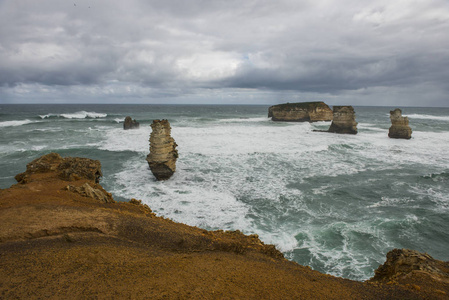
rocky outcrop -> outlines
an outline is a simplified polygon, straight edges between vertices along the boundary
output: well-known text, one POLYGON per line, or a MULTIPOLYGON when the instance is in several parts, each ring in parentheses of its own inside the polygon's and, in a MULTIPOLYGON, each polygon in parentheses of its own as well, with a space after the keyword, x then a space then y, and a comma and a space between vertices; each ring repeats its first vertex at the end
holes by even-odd
POLYGON ((133 129, 137 129, 141 126, 140 125, 134 118, 134 120, 129 116, 127 116, 124 121, 124 130, 133 129))
POLYGON ((151 126, 152 130, 149 141, 150 141, 150 152, 146 159, 153 174, 157 180, 167 180, 173 175, 176 169, 176 161, 178 157, 178 153, 176 149, 177 145, 171 135, 171 128, 169 122, 166 120, 154 120, 151 126))
MULTIPOLYGON (((52 297, 57 299, 114 298, 147 299, 220 299, 224 298, 241 299, 449 299, 448 264, 434 259, 428 255, 409 250, 394 250, 387 255, 387 263, 376 271, 376 276, 368 282, 354 281, 323 274, 288 260, 272 245, 266 245, 255 235, 246 235, 238 231, 209 231, 179 223, 156 215, 139 200, 133 199, 129 202, 103 203, 89 195, 89 191, 103 189, 88 176, 80 177, 87 172, 77 172, 79 179, 71 182, 67 189, 67 181, 61 178, 59 166, 65 159, 54 153, 35 160, 27 166, 28 181, 0 190, 0 293, 2 299, 38 299, 52 297)), ((70 158, 72 162, 86 161, 85 158, 70 158)))
POLYGON ((402 111, 398 108, 393 111, 390 111, 390 119, 392 124, 389 130, 388 136, 391 138, 402 139, 410 139, 412 131, 410 127, 409 126, 409 122, 408 117, 403 117, 402 115, 402 111))
POLYGON ((77 158, 70 157, 62 158, 58 153, 50 153, 34 160, 27 164, 27 168, 26 171, 15 176, 16 181, 23 184, 30 180, 31 175, 39 173, 48 173, 55 172, 60 179, 68 181, 74 181, 82 179, 92 180, 95 183, 99 183, 100 178, 102 177, 101 167, 101 163, 97 160, 75 157, 77 158))
POLYGON ((334 133, 347 134, 357 134, 357 123, 355 120, 355 114, 354 110, 352 106, 333 106, 333 120, 329 129, 328 132, 334 133))
POLYGON ((333 119, 333 115, 332 111, 326 103, 322 102, 305 102, 301 103, 289 103, 276 105, 269 107, 268 116, 274 121, 304 122, 330 121, 333 119))
POLYGON ((437 260, 430 256, 429 254, 407 249, 394 249, 387 253, 387 258, 386 262, 375 270, 375 276, 369 281, 386 282, 408 280, 416 275, 425 275, 430 277, 434 280, 441 281, 449 283, 449 262, 445 262, 437 260))
POLYGON ((115 202, 112 197, 112 195, 104 190, 103 188, 99 187, 93 187, 88 183, 86 183, 81 186, 74 186, 70 185, 65 188, 69 191, 77 193, 85 197, 94 199, 102 203, 113 203, 115 202))

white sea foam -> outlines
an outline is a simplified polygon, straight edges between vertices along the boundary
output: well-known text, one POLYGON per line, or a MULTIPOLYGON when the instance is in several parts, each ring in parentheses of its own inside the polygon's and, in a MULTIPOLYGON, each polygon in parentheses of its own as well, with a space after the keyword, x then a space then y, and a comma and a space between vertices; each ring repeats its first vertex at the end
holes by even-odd
POLYGON ((33 123, 36 123, 36 121, 32 121, 27 119, 23 120, 19 120, 7 121, 0 122, 0 128, 3 127, 13 127, 20 126, 33 123))
POLYGON ((79 111, 79 112, 68 114, 54 114, 40 115, 40 118, 43 119, 55 117, 57 118, 76 119, 83 119, 90 118, 94 119, 99 118, 103 118, 107 117, 107 114, 105 113, 90 112, 84 111, 79 111))
POLYGON ((440 116, 421 114, 407 114, 409 115, 404 115, 402 116, 406 116, 410 119, 423 119, 432 120, 445 121, 449 122, 449 116, 440 116))

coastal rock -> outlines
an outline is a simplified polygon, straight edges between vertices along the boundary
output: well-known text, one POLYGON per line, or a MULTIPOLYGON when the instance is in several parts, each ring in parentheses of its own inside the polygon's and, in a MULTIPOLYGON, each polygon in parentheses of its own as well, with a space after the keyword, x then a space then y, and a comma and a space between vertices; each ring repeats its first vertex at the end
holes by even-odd
MULTIPOLYGON (((449 293, 448 264, 435 260, 426 254, 396 250, 388 256, 386 271, 376 271, 376 280, 364 282, 350 280, 327 275, 288 260, 272 245, 265 245, 257 235, 246 235, 239 231, 207 230, 175 222, 169 219, 156 216, 149 207, 134 198, 129 202, 105 203, 90 200, 93 193, 103 188, 89 179, 83 178, 74 182, 67 188, 67 181, 60 178, 58 166, 66 159, 54 153, 30 162, 29 182, 14 185, 7 189, 0 189, 0 254, 1 258, 0 277, 0 295, 5 299, 38 299, 51 297, 59 299, 76 298, 119 298, 139 299, 143 298, 194 299, 364 299, 447 299, 449 293), (389 274, 401 274, 392 278, 389 274)), ((70 161, 86 160, 74 158, 70 161)))
POLYGON ((169 122, 166 120, 153 120, 152 126, 152 132, 150 136, 150 152, 146 159, 153 174, 157 180, 167 180, 173 175, 176 169, 176 161, 178 157, 178 153, 176 149, 177 145, 171 135, 171 128, 169 122))
POLYGON ((357 134, 357 123, 355 120, 355 114, 353 106, 333 106, 333 120, 329 129, 328 132, 334 133, 347 134, 357 134))
POLYGON ((372 282, 405 282, 410 281, 414 277, 427 276, 436 281, 449 283, 449 262, 445 262, 437 260, 430 256, 429 254, 407 249, 394 249, 387 253, 387 261, 375 271, 375 276, 369 280, 372 282))
POLYGON ((140 125, 134 118, 134 120, 129 116, 127 116, 124 121, 124 126, 123 124, 124 130, 133 129, 137 129, 141 126, 140 125))
POLYGON ((68 181, 74 181, 82 179, 86 179, 91 180, 95 183, 99 183, 100 178, 102 177, 101 164, 98 160, 94 160, 86 158, 70 157, 62 158, 58 153, 50 153, 34 160, 28 164, 26 171, 15 176, 15 178, 18 182, 23 184, 28 182, 33 174, 56 172, 61 179, 68 181))
POLYGON ((390 111, 390 118, 392 125, 389 129, 389 131, 388 135, 390 138, 403 139, 410 139, 412 131, 409 125, 409 122, 408 117, 403 117, 402 115, 402 111, 398 108, 393 111, 390 111))
POLYGON ((269 107, 268 116, 274 121, 306 122, 326 121, 330 121, 333 119, 333 115, 332 111, 326 103, 322 102, 305 102, 301 103, 289 103, 276 105, 269 107))
POLYGON ((90 184, 86 183, 81 186, 73 186, 71 185, 67 186, 67 190, 73 192, 77 193, 85 197, 91 198, 103 203, 112 203, 116 202, 113 199, 111 194, 107 192, 100 186, 96 187, 92 187, 90 184))

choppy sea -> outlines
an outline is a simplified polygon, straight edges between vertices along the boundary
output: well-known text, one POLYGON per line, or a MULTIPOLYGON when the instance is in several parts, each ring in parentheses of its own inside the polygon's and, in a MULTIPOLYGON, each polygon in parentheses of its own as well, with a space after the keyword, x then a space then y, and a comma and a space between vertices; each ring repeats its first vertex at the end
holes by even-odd
POLYGON ((14 176, 24 171, 28 162, 50 152, 57 152, 64 156, 86 157, 101 160, 104 176, 101 183, 119 202, 136 198, 147 204, 159 215, 187 224, 207 229, 240 230, 247 234, 258 234, 265 243, 275 244, 289 259, 322 272, 356 280, 365 280, 373 276, 374 270, 385 261, 386 252, 394 248, 409 248, 425 252, 440 260, 449 260, 449 108, 402 108, 403 115, 408 116, 413 131, 411 140, 388 139, 389 107, 355 107, 359 133, 353 136, 316 132, 312 129, 327 129, 331 122, 305 123, 272 122, 267 116, 269 106, 134 105, 0 105, 0 189, 15 185, 14 176), (157 182, 151 173, 145 160, 149 150, 150 125, 153 119, 168 119, 172 127, 172 135, 178 145, 179 158, 175 175, 169 181, 157 182), (127 114, 141 123, 140 129, 123 131, 123 122, 127 114))

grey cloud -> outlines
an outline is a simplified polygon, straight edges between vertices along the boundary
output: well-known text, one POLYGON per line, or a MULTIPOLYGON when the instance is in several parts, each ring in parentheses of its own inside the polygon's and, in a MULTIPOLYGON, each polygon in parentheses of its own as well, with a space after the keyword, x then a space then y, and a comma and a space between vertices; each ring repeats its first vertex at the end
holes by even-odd
POLYGON ((133 0, 124 2, 112 0, 76 1, 76 6, 66 1, 19 1, 5 0, 0 2, 0 82, 1 94, 14 98, 16 87, 44 86, 59 95, 65 91, 75 99, 76 94, 86 96, 93 90, 92 97, 110 96, 110 91, 115 89, 118 95, 139 98, 193 98, 206 99, 228 91, 245 95, 247 89, 260 96, 259 92, 271 97, 297 94, 305 97, 337 95, 341 99, 353 99, 354 91, 370 91, 374 94, 388 90, 402 91, 421 85, 423 94, 432 92, 441 104, 449 105, 444 95, 448 91, 449 65, 449 4, 442 0, 416 2, 413 6, 406 1, 389 2, 385 0, 367 1, 346 0, 338 3, 327 1, 201 1, 133 0))

